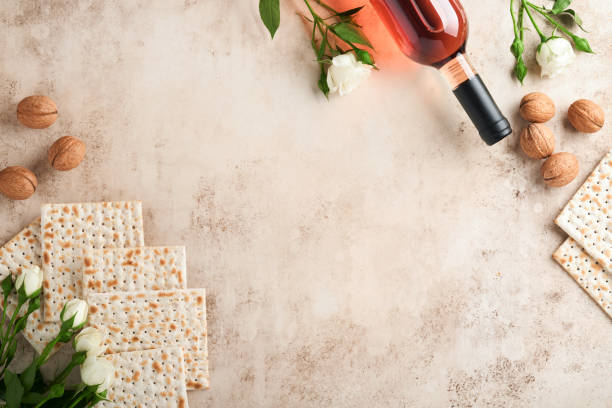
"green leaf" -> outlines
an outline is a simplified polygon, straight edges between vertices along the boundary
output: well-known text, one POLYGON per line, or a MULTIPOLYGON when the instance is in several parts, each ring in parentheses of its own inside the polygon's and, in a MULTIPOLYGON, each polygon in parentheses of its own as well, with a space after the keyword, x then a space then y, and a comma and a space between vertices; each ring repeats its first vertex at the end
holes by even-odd
POLYGON ((22 400, 22 404, 36 405, 37 404, 44 399, 44 395, 40 393, 36 392, 28 392, 23 396, 22 400))
POLYGON ((22 384, 23 384, 25 391, 27 391, 31 390, 34 383, 34 381, 36 374, 37 367, 35 363, 27 367, 25 371, 20 374, 20 379, 22 384))
POLYGON ((594 53, 590 46, 589 42, 584 38, 579 37, 577 36, 572 37, 572 38, 575 45, 578 50, 589 53, 594 53))
POLYGON ((318 88, 322 91, 326 98, 327 98, 330 90, 329 89, 327 82, 327 75, 325 71, 322 66, 320 77, 318 83, 318 88))
POLYGON ((27 314, 30 314, 39 309, 41 301, 40 300, 40 296, 35 296, 37 297, 32 298, 29 302, 27 314))
POLYGON ((14 331, 15 329, 15 333, 17 333, 21 332, 25 328, 27 324, 28 316, 29 315, 25 314, 16 321, 14 331))
POLYGON ((373 65, 375 64, 374 59, 370 53, 368 51, 360 49, 356 49, 355 52, 356 55, 358 60, 365 64, 369 65, 373 65))
POLYGON ((588 32, 583 26, 583 21, 577 14, 574 9, 566 9, 561 13, 557 16, 563 21, 564 20, 569 20, 565 23, 575 23, 582 31, 587 32, 588 32))
POLYGON ((4 379, 3 379, 7 389, 6 398, 6 408, 17 408, 21 407, 22 398, 24 393, 24 389, 17 375, 12 372, 7 370, 4 375, 4 379))
POLYGON ((259 8, 261 19, 273 38, 280 24, 280 11, 279 0, 260 0, 259 4, 259 8))
POLYGON ((339 23, 331 27, 332 31, 341 39, 348 43, 355 43, 365 45, 371 48, 373 48, 369 41, 361 31, 354 24, 348 23, 339 23))
POLYGON ((5 298, 10 294, 12 290, 14 285, 11 274, 10 274, 3 280, 2 281, 1 286, 3 294, 5 298))
POLYGON ((4 365, 8 365, 12 360, 16 352, 17 342, 14 340, 8 345, 6 353, 6 364, 4 365))
POLYGON ((558 14, 562 12, 571 4, 571 0, 555 0, 555 2, 552 9, 552 13, 554 14, 558 14))
POLYGON ((93 406, 99 402, 103 401, 107 401, 111 402, 110 400, 106 398, 107 396, 107 390, 106 390, 101 393, 98 393, 94 394, 94 396, 92 400, 92 406, 93 406))
POLYGON ((342 12, 340 12, 335 16, 339 16, 341 17, 346 16, 350 16, 358 13, 364 6, 360 6, 360 7, 353 8, 342 12))
MULTIPOLYGON (((362 6, 354 8, 344 11, 340 12, 334 15, 329 17, 330 18, 337 17, 341 20, 340 21, 349 23, 352 22, 352 17, 358 13, 365 6, 362 6)), ((359 25, 353 22, 353 24, 354 24, 358 26, 359 25)))
POLYGON ((515 74, 521 83, 522 85, 527 73, 527 68, 523 60, 522 56, 517 57, 517 62, 515 68, 515 74))

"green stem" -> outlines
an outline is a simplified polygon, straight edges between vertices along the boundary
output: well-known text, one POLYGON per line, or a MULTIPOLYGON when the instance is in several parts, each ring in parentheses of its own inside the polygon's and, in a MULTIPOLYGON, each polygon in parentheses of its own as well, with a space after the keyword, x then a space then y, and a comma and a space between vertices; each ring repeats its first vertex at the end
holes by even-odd
POLYGON ((76 395, 80 395, 79 398, 78 398, 71 403, 67 408, 73 408, 84 398, 90 394, 91 394, 91 391, 88 390, 87 392, 82 392, 76 395))
POLYGON ((77 354, 74 354, 71 361, 53 381, 50 386, 61 383, 65 380, 72 371, 73 368, 77 366, 82 362, 80 359, 79 353, 75 353, 77 354))
POLYGON ((6 333, 3 333, 2 340, 2 344, 0 344, 0 365, 3 365, 5 359, 3 358, 5 351, 8 351, 7 344, 13 330, 13 326, 15 322, 15 320, 19 313, 22 307, 25 302, 20 296, 18 300, 18 304, 8 325, 6 333))
POLYGON ((546 42, 548 37, 544 36, 544 35, 538 26, 529 9, 529 7, 527 7, 527 1, 525 0, 521 0, 527 14, 539 36, 540 36, 541 42, 546 42))
POLYGON ((565 33, 567 35, 572 39, 576 37, 572 32, 567 29, 561 24, 548 15, 548 13, 543 9, 542 8, 537 6, 530 2, 527 2, 527 5, 532 8, 540 14, 546 19, 554 26, 558 29, 565 33))
POLYGON ((4 338, 4 326, 6 319, 6 309, 8 306, 8 296, 3 299, 3 305, 2 316, 0 324, 0 339, 3 338, 4 338))
POLYGON ((49 356, 50 353, 58 342, 62 333, 61 334, 61 330, 59 335, 54 339, 46 345, 41 354, 35 361, 38 367, 42 366, 47 360, 49 356))
POLYGON ((318 4, 327 10, 335 14, 338 14, 338 11, 337 11, 325 3, 321 0, 315 0, 317 3, 318 4))
POLYGON ((8 358, 8 354, 11 348, 11 345, 15 342, 16 342, 15 338, 17 333, 13 333, 7 343, 8 347, 4 350, 0 359, 0 365, 4 366, 8 365, 6 361, 4 361, 8 358), (6 351, 6 356, 5 354, 6 351))
MULTIPOLYGON (((324 38, 327 45, 330 49, 333 49, 333 47, 332 47, 328 37, 323 30, 323 29, 320 24, 317 24, 318 29, 323 39, 324 38)), ((326 25, 326 30, 329 31, 329 25, 326 25)), ((324 21, 320 20, 318 21, 322 22, 324 21)))
POLYGON ((523 3, 521 2, 519 6, 518 25, 520 36, 521 41, 525 40, 524 39, 524 20, 525 8, 523 3))
POLYGON ((308 0, 304 0, 305 3, 311 14, 314 18, 315 20, 317 19, 321 19, 318 15, 312 8, 308 0))
POLYGON ((47 402, 48 400, 49 402, 49 396, 46 397, 37 404, 34 408, 39 408, 43 406, 43 404, 47 402))
POLYGON ((514 9, 514 0, 511 0, 510 3, 510 12, 513 24, 513 28, 515 36, 515 38, 519 38, 520 36, 519 31, 517 26, 517 22, 516 15, 514 9))

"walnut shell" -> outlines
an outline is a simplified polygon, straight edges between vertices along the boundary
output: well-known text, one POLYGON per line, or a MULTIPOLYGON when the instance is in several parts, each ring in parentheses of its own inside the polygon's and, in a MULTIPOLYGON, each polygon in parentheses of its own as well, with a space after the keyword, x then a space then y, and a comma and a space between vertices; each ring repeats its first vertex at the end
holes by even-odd
POLYGON ((541 171, 544 182, 548 185, 554 187, 560 187, 568 184, 575 179, 579 172, 579 164, 577 158, 572 154, 564 152, 551 155, 544 163, 541 168, 541 171))
POLYGON ((32 196, 35 192, 38 184, 36 176, 29 169, 19 166, 12 166, 0 171, 0 193, 1 193, 14 200, 24 200, 32 196))
POLYGON ((27 127, 35 129, 41 129, 49 127, 56 121, 58 114, 57 107, 53 100, 46 96, 40 95, 34 95, 24 99, 18 104, 17 111, 17 115, 20 122, 27 127))
POLYGON ((605 116, 603 109, 595 103, 589 100, 582 99, 574 102, 570 107, 568 111, 568 118, 573 127, 580 132, 589 133, 594 133, 598 131, 604 126, 605 116))
POLYGON ((77 138, 72 136, 64 136, 55 141, 48 151, 48 160, 50 165, 57 170, 66 171, 76 168, 82 161, 86 152, 86 147, 84 142, 77 138))
POLYGON ((527 121, 534 123, 543 123, 549 121, 555 114, 555 105, 551 98, 542 93, 537 92, 533 92, 524 96, 521 101, 519 111, 521 117, 527 121))
POLYGON ((554 152, 555 142, 555 138, 553 132, 546 126, 542 124, 531 124, 521 131, 520 140, 520 145, 525 154, 529 157, 535 159, 542 159, 548 157, 554 152))

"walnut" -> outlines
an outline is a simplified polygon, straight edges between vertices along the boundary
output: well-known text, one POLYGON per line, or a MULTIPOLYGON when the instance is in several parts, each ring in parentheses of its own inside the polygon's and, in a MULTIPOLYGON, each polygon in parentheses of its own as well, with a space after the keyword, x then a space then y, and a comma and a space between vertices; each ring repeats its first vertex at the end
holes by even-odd
POLYGON ((58 112, 56 104, 49 97, 41 95, 34 95, 24 99, 18 104, 17 115, 20 122, 27 127, 35 129, 42 129, 51 126, 56 120, 58 116, 58 112))
POLYGON ((70 170, 76 168, 82 161, 86 152, 86 145, 79 139, 72 136, 65 136, 58 139, 50 148, 48 154, 48 160, 50 165, 57 170, 64 171, 70 170))
POLYGON ((525 154, 530 158, 541 159, 548 157, 554 152, 555 142, 555 138, 553 132, 546 126, 542 124, 530 124, 521 132, 520 139, 520 145, 525 154))
POLYGON ((19 166, 12 166, 0 171, 0 193, 1 193, 14 200, 24 200, 30 197, 35 193, 37 186, 37 178, 31 171, 26 168, 19 166))
POLYGON ((589 133, 594 133, 600 130, 604 126, 605 115, 603 109, 595 103, 589 100, 583 99, 574 102, 570 107, 568 111, 568 118, 573 127, 580 132, 589 133))
POLYGON ((555 105, 551 98, 542 93, 537 92, 533 92, 524 96, 521 101, 519 112, 522 118, 533 123, 544 123, 551 119, 555 114, 555 105))
POLYGON ((579 172, 579 164, 577 159, 573 154, 562 152, 550 156, 543 164, 541 168, 541 172, 544 182, 548 185, 554 187, 560 187, 568 184, 575 179, 579 172))

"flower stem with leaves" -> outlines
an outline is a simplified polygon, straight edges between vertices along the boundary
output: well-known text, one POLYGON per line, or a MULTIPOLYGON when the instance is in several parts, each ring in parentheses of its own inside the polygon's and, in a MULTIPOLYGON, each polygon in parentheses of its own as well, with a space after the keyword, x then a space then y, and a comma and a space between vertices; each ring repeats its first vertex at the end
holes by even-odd
POLYGON ((560 38, 555 35, 559 31, 569 38, 574 44, 577 50, 589 53, 593 53, 588 40, 573 33, 570 29, 573 25, 578 26, 582 31, 586 31, 583 26, 583 22, 574 9, 569 8, 572 0, 555 0, 550 9, 535 4, 527 0, 510 0, 510 12, 513 24, 514 35, 514 39, 510 49, 516 60, 515 71, 515 75, 522 84, 528 72, 524 59, 524 34, 525 30, 524 21, 524 15, 527 14, 529 20, 540 38, 539 50, 543 44, 554 38, 560 38), (534 13, 540 16, 547 23, 553 27, 552 33, 548 36, 542 31, 535 18, 534 13))
POLYGON ((31 407, 37 408, 52 407, 65 407, 74 403, 74 407, 89 407, 105 399, 106 391, 98 392, 98 386, 91 387, 84 384, 73 390, 66 389, 65 381, 74 368, 84 363, 87 352, 81 351, 74 354, 71 361, 50 384, 45 382, 40 369, 47 361, 56 344, 70 342, 86 323, 86 302, 75 299, 76 305, 68 303, 62 311, 61 317, 62 323, 58 334, 30 364, 25 370, 18 374, 7 368, 13 359, 16 348, 16 337, 26 326, 30 315, 40 308, 40 296, 42 281, 42 274, 38 266, 23 271, 15 283, 10 274, 0 284, 3 296, 2 327, 0 334, 0 404, 8 408, 31 407), (17 303, 11 315, 10 306, 11 302, 17 303), (9 297, 17 297, 17 301, 9 301, 9 297))
MULTIPOLYGON (((357 61, 370 66, 376 69, 374 58, 366 48, 374 49, 362 31, 360 25, 353 19, 364 6, 342 11, 336 10, 322 0, 311 0, 329 15, 323 16, 317 12, 309 0, 303 0, 310 15, 302 18, 313 24, 311 38, 311 46, 321 70, 317 83, 318 87, 327 98, 330 91, 327 80, 328 68, 335 56, 348 53, 354 53, 357 61), (341 44, 346 44, 349 48, 343 49, 341 44)), ((260 15, 264 24, 273 38, 280 24, 280 8, 278 0, 260 0, 259 5, 260 15)))

